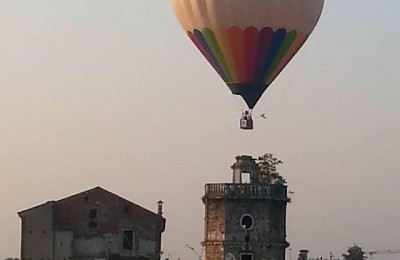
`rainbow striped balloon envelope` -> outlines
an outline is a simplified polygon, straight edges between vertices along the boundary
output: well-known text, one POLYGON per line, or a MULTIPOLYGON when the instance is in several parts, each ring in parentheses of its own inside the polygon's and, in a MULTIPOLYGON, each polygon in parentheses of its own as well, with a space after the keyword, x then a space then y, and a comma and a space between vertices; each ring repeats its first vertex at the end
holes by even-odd
POLYGON ((322 11, 324 0, 172 0, 173 6, 178 19, 188 36, 229 87, 233 94, 242 96, 249 108, 252 110, 264 92, 302 46, 312 32, 318 21, 322 11))

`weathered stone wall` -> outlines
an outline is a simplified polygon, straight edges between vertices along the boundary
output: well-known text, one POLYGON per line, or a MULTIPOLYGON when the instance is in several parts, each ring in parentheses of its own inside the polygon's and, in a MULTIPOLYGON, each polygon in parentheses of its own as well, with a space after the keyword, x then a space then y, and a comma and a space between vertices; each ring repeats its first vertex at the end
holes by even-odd
POLYGON ((246 253, 252 254, 254 260, 285 260, 285 249, 288 245, 286 241, 286 187, 282 186, 268 186, 264 185, 259 187, 248 185, 235 185, 235 192, 231 193, 232 185, 228 184, 217 184, 214 186, 208 186, 208 194, 203 199, 205 206, 205 239, 203 244, 206 260, 229 259, 229 257, 234 256, 236 260, 240 260, 241 254, 246 253), (241 219, 244 214, 252 215, 254 226, 249 230, 244 230, 241 224, 241 219))
POLYGON ((160 217, 154 217, 154 214, 119 197, 100 189, 96 189, 86 193, 79 194, 57 203, 56 220, 57 229, 63 230, 72 230, 74 233, 74 238, 71 249, 74 257, 87 257, 100 258, 112 254, 127 257, 143 256, 155 259, 159 254, 159 235, 164 227, 160 217), (132 229, 134 233, 133 246, 133 250, 123 250, 123 230, 132 229), (96 210, 96 215, 95 219, 90 217, 90 210, 96 210), (96 222, 96 227, 90 225, 90 222, 96 222))
POLYGON ((203 242, 205 247, 204 254, 205 252, 206 259, 223 260, 223 253, 221 250, 221 243, 225 238, 225 209, 222 200, 218 199, 207 199, 204 201, 205 205, 205 241, 203 242))
POLYGON ((110 255, 134 259, 142 256, 147 259, 156 260, 160 258, 161 234, 165 228, 165 219, 141 207, 98 187, 94 189, 54 202, 49 203, 21 212, 22 225, 21 258, 25 260, 50 260, 106 258, 110 255), (133 249, 123 249, 123 230, 133 230, 133 249))
POLYGON ((268 204, 270 203, 266 200, 236 199, 232 200, 226 200, 225 204, 226 214, 226 241, 238 242, 245 242, 246 233, 249 237, 251 242, 266 242, 270 239, 271 227, 271 209, 268 204), (245 214, 250 214, 254 219, 254 227, 250 230, 246 232, 242 227, 240 222, 241 218, 245 214))
POLYGON ((139 238, 138 243, 138 254, 142 256, 149 256, 149 257, 154 255, 154 250, 156 247, 156 241, 143 239, 139 238))
POLYGON ((217 199, 213 199, 211 200, 207 200, 206 204, 205 233, 206 241, 210 242, 217 241, 223 241, 225 238, 225 210, 224 205, 222 201, 217 199))
POLYGON ((73 256, 72 254, 72 250, 73 232, 69 231, 56 231, 55 234, 55 259, 58 260, 69 259, 73 256))
POLYGON ((22 222, 21 242, 22 246, 21 251, 21 260, 34 259, 53 259, 54 247, 54 240, 53 238, 54 234, 52 226, 53 220, 53 202, 50 202, 34 208, 30 210, 20 213, 20 215, 22 222))
POLYGON ((224 260, 224 256, 222 243, 220 242, 204 242, 205 252, 205 259, 208 260, 224 260))

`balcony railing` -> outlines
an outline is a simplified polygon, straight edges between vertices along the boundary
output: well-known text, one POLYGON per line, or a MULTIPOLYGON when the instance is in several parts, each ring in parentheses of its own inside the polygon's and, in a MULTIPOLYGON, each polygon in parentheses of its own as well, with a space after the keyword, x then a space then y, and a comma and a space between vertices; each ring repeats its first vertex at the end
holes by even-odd
POLYGON ((210 198, 257 198, 262 199, 283 200, 287 200, 287 187, 283 185, 277 184, 262 185, 262 184, 257 185, 253 184, 205 184, 205 197, 210 198))

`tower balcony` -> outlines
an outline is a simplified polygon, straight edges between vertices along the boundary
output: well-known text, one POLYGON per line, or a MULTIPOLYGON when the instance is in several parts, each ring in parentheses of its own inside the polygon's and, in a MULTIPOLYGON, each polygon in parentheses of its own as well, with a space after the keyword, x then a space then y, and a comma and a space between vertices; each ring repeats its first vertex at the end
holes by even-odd
POLYGON ((241 199, 245 198, 252 199, 275 200, 280 201, 288 201, 287 192, 287 186, 280 184, 237 184, 224 183, 220 184, 205 184, 205 198, 210 199, 221 199, 225 198, 230 199, 241 199))

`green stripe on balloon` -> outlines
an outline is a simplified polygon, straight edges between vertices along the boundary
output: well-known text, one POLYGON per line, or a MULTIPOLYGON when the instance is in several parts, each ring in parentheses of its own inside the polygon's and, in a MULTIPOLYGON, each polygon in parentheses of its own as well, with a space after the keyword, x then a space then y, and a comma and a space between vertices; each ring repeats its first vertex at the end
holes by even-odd
POLYGON ((202 29, 202 34, 217 60, 223 71, 225 75, 228 80, 228 82, 232 82, 232 77, 228 67, 222 53, 217 40, 214 33, 211 29, 207 28, 202 29))
POLYGON ((291 30, 286 36, 284 41, 278 51, 266 75, 265 80, 264 82, 267 83, 269 82, 271 76, 276 69, 278 65, 281 61, 282 59, 287 53, 291 46, 295 40, 297 36, 297 31, 295 30, 291 30))

